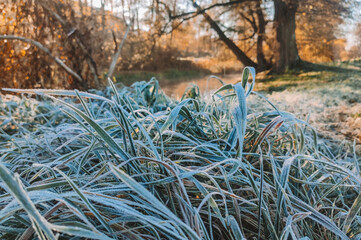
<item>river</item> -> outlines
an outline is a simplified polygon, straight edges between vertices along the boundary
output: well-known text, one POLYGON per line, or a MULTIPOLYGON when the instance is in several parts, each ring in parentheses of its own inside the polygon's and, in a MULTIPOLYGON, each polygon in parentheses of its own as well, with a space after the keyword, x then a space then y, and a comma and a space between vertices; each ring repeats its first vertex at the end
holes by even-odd
MULTIPOLYGON (((201 93, 204 93, 209 91, 213 91, 217 89, 222 86, 222 85, 218 79, 214 77, 208 76, 191 80, 181 80, 177 82, 173 82, 169 83, 160 81, 160 85, 162 90, 169 96, 173 97, 178 98, 182 97, 183 94, 187 88, 193 84, 196 84, 199 88, 201 93)), ((241 79, 241 75, 239 74, 231 74, 219 77, 225 84, 231 83, 235 83, 241 79)))

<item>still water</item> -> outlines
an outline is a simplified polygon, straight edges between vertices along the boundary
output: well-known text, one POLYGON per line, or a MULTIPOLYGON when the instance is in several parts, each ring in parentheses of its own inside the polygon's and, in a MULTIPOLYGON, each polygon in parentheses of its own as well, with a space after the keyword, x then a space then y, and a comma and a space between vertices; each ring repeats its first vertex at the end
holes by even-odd
POLYGON ((223 85, 220 82, 217 78, 221 79, 225 84, 231 83, 235 83, 241 79, 241 74, 229 74, 231 75, 219 76, 215 76, 218 78, 207 76, 201 78, 195 79, 188 81, 181 81, 169 83, 160 81, 160 86, 163 91, 169 96, 171 96, 177 98, 181 98, 183 94, 187 88, 194 84, 198 85, 199 88, 201 93, 204 93, 209 91, 213 91, 217 89, 223 85))

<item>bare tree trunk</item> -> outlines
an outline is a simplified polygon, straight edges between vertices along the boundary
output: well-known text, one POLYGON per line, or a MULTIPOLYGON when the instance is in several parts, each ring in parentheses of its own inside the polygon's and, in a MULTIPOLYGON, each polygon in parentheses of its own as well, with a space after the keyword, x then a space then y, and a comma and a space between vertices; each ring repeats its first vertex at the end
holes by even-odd
POLYGON ((299 5, 299 0, 274 0, 275 13, 274 22, 274 26, 276 30, 276 59, 275 72, 283 72, 296 66, 300 62, 300 58, 298 52, 295 33, 296 25, 295 17, 297 9, 299 5))
POLYGON ((52 55, 49 49, 45 47, 40 43, 34 40, 18 36, 10 35, 6 35, 4 36, 0 36, 0 39, 13 40, 19 40, 30 44, 35 46, 46 53, 49 57, 50 57, 62 68, 76 79, 83 85, 87 83, 75 72, 65 64, 64 63, 63 61, 56 57, 52 55))
POLYGON ((245 66, 250 66, 254 67, 258 69, 258 65, 247 56, 232 40, 227 37, 223 31, 215 21, 204 11, 200 7, 195 0, 190 0, 195 8, 200 12, 202 12, 202 14, 206 21, 210 24, 211 28, 215 30, 220 38, 234 54, 241 63, 245 66))
POLYGON ((261 1, 258 1, 256 5, 256 13, 258 21, 257 40, 257 49, 256 47, 257 55, 257 62, 259 70, 263 70, 271 68, 270 67, 270 63, 266 60, 263 49, 263 44, 265 36, 265 31, 266 23, 261 6, 261 1))

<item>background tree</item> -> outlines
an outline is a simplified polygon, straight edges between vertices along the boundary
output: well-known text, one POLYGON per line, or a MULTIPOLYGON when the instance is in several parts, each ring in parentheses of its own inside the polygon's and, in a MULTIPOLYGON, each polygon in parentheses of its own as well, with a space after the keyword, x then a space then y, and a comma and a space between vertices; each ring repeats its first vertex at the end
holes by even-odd
POLYGON ((360 61, 361 57, 361 23, 359 23, 355 28, 355 39, 354 43, 351 47, 350 51, 349 52, 349 58, 358 58, 360 61))
POLYGON ((296 15, 299 5, 299 0, 274 0, 274 27, 276 32, 275 57, 275 68, 276 72, 282 72, 291 68, 297 66, 300 61, 296 40, 296 15))
POLYGON ((124 72, 147 71, 165 71, 172 69, 179 71, 206 69, 215 73, 234 71, 238 71, 244 66, 254 66, 259 71, 272 69, 276 72, 282 72, 297 66, 302 60, 315 62, 335 60, 358 56, 355 43, 352 54, 345 53, 351 40, 346 41, 347 26, 344 31, 339 27, 351 16, 356 19, 354 9, 359 9, 356 5, 357 1, 321 0, 207 0, 200 1, 190 0, 101 0, 98 7, 92 5, 98 1, 72 0, 55 1, 35 0, 6 0, 0 4, 0 32, 2 36, 0 47, 0 86, 28 88, 34 87, 51 88, 99 88, 105 81, 109 67, 115 53, 119 52, 119 46, 124 47, 114 67, 114 79, 124 72), (34 44, 6 39, 10 35, 33 40, 48 49, 48 53, 40 49, 34 44), (131 24, 126 43, 121 44, 127 24, 131 24), (58 62, 61 61, 76 74, 71 74, 58 62))
MULTIPOLYGON (((34 45, 24 44, 5 40, 6 48, 1 48, 1 55, 5 56, 5 62, 10 62, 11 66, 6 66, 2 72, 12 72, 13 87, 20 87, 24 88, 33 86, 46 87, 54 87, 59 86, 85 89, 89 87, 99 87, 97 68, 96 64, 92 56, 92 49, 100 49, 100 43, 94 38, 99 38, 101 34, 93 34, 94 28, 98 30, 97 25, 96 17, 84 15, 80 11, 76 14, 71 1, 64 1, 60 2, 48 1, 38 1, 18 1, 14 2, 10 1, 2 5, 3 18, 7 24, 1 28, 1 35, 16 35, 37 41, 50 50, 51 54, 59 58, 85 80, 76 79, 66 74, 61 68, 51 61, 48 56, 34 45), (26 78, 30 81, 22 81, 18 74, 23 74, 24 72, 27 74, 26 78), (16 54, 7 55, 8 48, 16 54), (65 81, 60 81, 60 79, 68 79, 65 81), (9 68, 17 67, 17 69, 9 69, 9 68)), ((1 77, 1 81, 8 82, 9 76, 5 74, 1 77)), ((97 51, 94 53, 99 53, 102 51, 97 51)))
MULTIPOLYGON (((202 6, 194 0, 189 0, 196 10, 192 11, 188 9, 185 11, 170 15, 170 19, 175 20, 180 18, 182 22, 193 18, 202 15, 211 28, 215 30, 219 37, 225 44, 244 65, 253 66, 262 71, 271 67, 270 63, 264 53, 264 46, 263 42, 272 39, 274 43, 270 44, 273 51, 268 58, 273 60, 272 64, 275 72, 282 72, 298 66, 302 62, 298 52, 296 31, 298 24, 302 29, 301 31, 307 32, 311 35, 315 36, 319 34, 326 38, 326 43, 335 39, 334 31, 346 16, 349 10, 345 7, 349 1, 323 0, 319 1, 309 0, 302 1, 296 0, 273 0, 273 5, 267 4, 269 1, 264 2, 255 0, 213 1, 202 6), (244 24, 250 24, 249 28, 254 30, 254 34, 251 34, 253 42, 257 42, 256 54, 246 54, 244 49, 237 44, 234 39, 228 35, 229 29, 235 30, 238 21, 233 19, 231 21, 222 19, 220 16, 231 12, 244 24), (267 22, 273 21, 273 31, 267 27, 267 22), (268 19, 265 19, 265 12, 268 12, 268 19), (234 25, 231 27, 224 27, 227 25, 234 25), (269 17, 274 14, 273 20, 269 17), (211 15, 220 17, 216 19, 211 15)), ((242 32, 237 32, 243 35, 236 38, 243 40, 247 38, 246 31, 242 32)), ((310 38, 306 44, 316 42, 321 45, 325 43, 320 40, 316 41, 310 38)), ((330 48, 327 52, 333 52, 330 48)))
POLYGON ((351 8, 347 8, 345 2, 336 0, 321 1, 311 0, 301 1, 298 12, 299 17, 297 21, 297 26, 296 37, 300 55, 302 59, 313 62, 328 61, 333 61, 340 58, 340 54, 345 50, 345 41, 339 38, 343 35, 343 29, 341 28, 343 21, 351 15, 351 8))

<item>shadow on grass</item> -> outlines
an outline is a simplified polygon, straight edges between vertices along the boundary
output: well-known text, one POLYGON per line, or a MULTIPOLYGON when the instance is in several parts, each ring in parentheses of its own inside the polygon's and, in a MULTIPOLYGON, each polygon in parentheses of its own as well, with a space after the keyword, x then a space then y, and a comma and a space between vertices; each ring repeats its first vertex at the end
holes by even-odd
POLYGON ((303 61, 299 66, 294 69, 295 71, 302 72, 306 72, 323 71, 327 72, 348 73, 356 73, 360 74, 361 72, 361 63, 358 61, 346 61, 338 63, 340 65, 338 66, 327 64, 320 64, 303 61), (357 69, 352 69, 348 68, 349 65, 360 68, 359 70, 357 69))
POLYGON ((284 85, 275 86, 271 86, 266 89, 266 92, 270 93, 275 92, 279 92, 283 91, 292 87, 295 87, 299 85, 297 84, 282 84, 284 85))
POLYGON ((330 81, 341 80, 344 76, 355 75, 361 75, 361 61, 352 61, 336 62, 324 64, 312 63, 304 61, 300 63, 297 67, 282 74, 278 74, 271 71, 263 78, 258 80, 260 82, 264 82, 264 83, 277 81, 282 82, 294 81, 298 80, 302 81, 313 80, 317 80, 329 82, 330 81))

